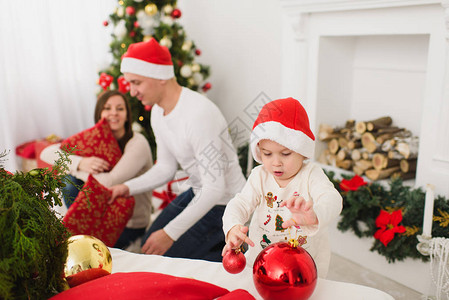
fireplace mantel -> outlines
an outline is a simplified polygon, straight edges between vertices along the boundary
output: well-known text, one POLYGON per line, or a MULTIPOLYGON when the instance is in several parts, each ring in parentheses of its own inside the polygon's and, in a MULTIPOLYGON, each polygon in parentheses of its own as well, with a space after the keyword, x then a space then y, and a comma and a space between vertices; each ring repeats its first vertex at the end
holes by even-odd
POLYGON ((299 12, 309 13, 324 12, 345 10, 346 11, 353 10, 368 9, 379 8, 398 7, 433 4, 439 4, 446 1, 430 0, 281 0, 282 6, 286 9, 293 9, 299 12))
MULTIPOLYGON (((326 39, 383 36, 424 36, 428 38, 428 50, 422 70, 424 75, 422 98, 414 110, 419 112, 419 117, 410 122, 420 122, 420 143, 416 184, 423 187, 430 183, 436 186, 436 193, 449 197, 449 116, 449 28, 449 0, 442 1, 428 0, 334 0, 281 0, 284 11, 283 25, 282 70, 282 95, 299 98, 307 107, 312 126, 316 132, 320 122, 325 122, 320 117, 319 104, 321 100, 319 96, 324 84, 319 82, 320 72, 323 63, 320 59, 320 52, 326 39)), ((350 117, 357 119, 358 115, 350 117)), ((341 122, 347 121, 342 118, 341 122)))

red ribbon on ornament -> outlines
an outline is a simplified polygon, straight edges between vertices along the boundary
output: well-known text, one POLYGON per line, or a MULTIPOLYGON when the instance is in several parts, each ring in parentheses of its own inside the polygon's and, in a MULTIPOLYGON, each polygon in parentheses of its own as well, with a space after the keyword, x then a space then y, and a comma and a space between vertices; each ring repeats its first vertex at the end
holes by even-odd
POLYGON ((190 177, 184 177, 179 179, 173 180, 167 183, 167 190, 165 190, 161 192, 153 191, 152 195, 158 198, 163 200, 163 201, 159 207, 159 209, 163 209, 172 201, 177 197, 177 194, 172 191, 171 185, 176 182, 186 180, 190 177))
POLYGON ((100 86, 105 90, 110 86, 113 80, 113 76, 107 74, 103 72, 100 76, 99 81, 100 86))
POLYGON ((123 76, 120 76, 117 80, 120 92, 125 94, 130 91, 130 86, 129 82, 127 82, 123 76))

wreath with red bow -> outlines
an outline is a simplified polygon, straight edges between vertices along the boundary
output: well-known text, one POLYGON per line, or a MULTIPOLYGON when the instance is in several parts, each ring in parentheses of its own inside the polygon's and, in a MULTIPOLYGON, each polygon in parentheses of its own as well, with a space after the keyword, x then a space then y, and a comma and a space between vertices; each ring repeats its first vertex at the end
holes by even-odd
MULTIPOLYGON (((421 254, 416 248, 418 241, 416 236, 422 234, 422 228, 425 199, 425 192, 420 188, 412 188, 403 184, 401 178, 392 178, 386 185, 379 182, 367 182, 360 176, 352 176, 343 175, 341 180, 335 179, 335 173, 331 171, 325 172, 343 198, 343 208, 337 228, 342 232, 351 231, 360 238, 365 237, 374 237, 371 250, 385 256, 388 262, 402 261, 407 258, 420 259, 427 262, 428 257, 421 254)), ((432 236, 449 238, 449 200, 441 196, 436 196, 434 204, 434 213, 432 231, 432 236)))

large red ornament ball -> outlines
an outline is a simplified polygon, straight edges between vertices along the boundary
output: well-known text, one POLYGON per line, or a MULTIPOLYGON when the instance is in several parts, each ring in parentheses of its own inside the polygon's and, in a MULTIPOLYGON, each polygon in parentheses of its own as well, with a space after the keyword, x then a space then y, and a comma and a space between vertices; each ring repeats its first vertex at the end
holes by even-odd
POLYGON ((246 265, 246 258, 242 252, 238 249, 232 249, 227 252, 224 256, 222 261, 224 269, 228 272, 232 274, 236 274, 239 273, 244 270, 244 269, 246 265))
POLYGON ((181 15, 182 15, 180 10, 178 9, 174 9, 171 14, 172 18, 177 19, 181 17, 181 15))
POLYGON ((106 19, 103 23, 103 24, 105 27, 109 25, 109 23, 106 19))
POLYGON ((253 278, 255 286, 260 295, 265 299, 287 299, 304 300, 309 299, 315 289, 317 282, 317 271, 315 263, 313 259, 307 251, 300 246, 295 246, 290 243, 284 242, 278 242, 267 247, 259 253, 253 266, 253 278))

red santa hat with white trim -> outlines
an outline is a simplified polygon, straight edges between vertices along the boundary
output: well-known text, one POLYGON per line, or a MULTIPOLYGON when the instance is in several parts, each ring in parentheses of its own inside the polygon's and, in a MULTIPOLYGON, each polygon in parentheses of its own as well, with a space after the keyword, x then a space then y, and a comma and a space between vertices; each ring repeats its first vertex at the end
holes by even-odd
POLYGON ((147 77, 158 79, 166 80, 174 77, 174 70, 170 52, 167 47, 161 46, 153 37, 151 39, 145 42, 132 43, 128 48, 127 52, 122 56, 121 69, 121 73, 132 73, 147 77))
POLYGON ((251 133, 250 144, 251 150, 254 158, 257 162, 262 163, 260 152, 258 145, 259 141, 265 139, 272 140, 285 147, 308 158, 313 156, 315 144, 315 138, 310 128, 308 116, 304 108, 297 99, 291 98, 280 99, 269 102, 263 106, 255 122, 251 133))

